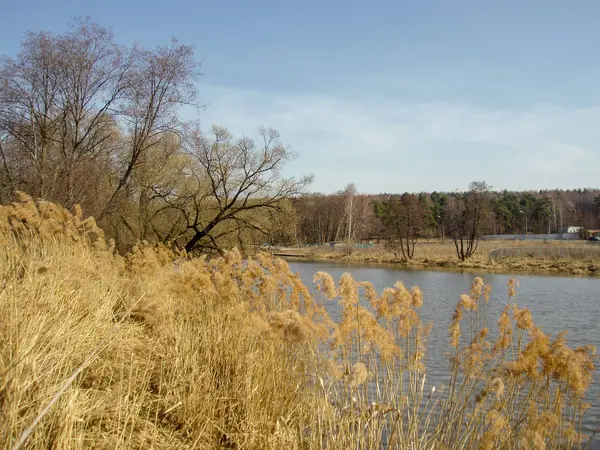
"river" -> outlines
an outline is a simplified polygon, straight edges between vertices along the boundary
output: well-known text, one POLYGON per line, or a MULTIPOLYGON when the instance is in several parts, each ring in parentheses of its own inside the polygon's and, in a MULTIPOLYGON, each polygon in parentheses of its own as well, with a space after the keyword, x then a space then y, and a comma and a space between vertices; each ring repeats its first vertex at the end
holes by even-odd
MULTIPOLYGON (((446 380, 449 364, 446 354, 448 350, 448 325, 460 294, 467 293, 474 278, 480 274, 486 283, 492 285, 492 294, 489 304, 490 319, 494 325, 507 300, 507 282, 512 277, 520 281, 515 300, 520 308, 527 307, 532 311, 534 321, 546 333, 554 337, 561 331, 568 331, 567 340, 570 347, 587 344, 598 346, 600 342, 600 278, 487 273, 478 274, 472 272, 401 269, 388 264, 366 264, 341 262, 289 260, 291 271, 298 273, 306 285, 314 288, 313 277, 317 271, 327 271, 338 282, 343 272, 349 272, 358 281, 370 281, 379 292, 400 280, 409 288, 414 285, 419 286, 424 293, 424 304, 421 312, 424 323, 433 321, 434 325, 428 344, 427 369, 428 382, 433 386, 446 380)), ((584 418, 584 433, 591 433, 600 423, 600 371, 597 366, 595 377, 588 396, 593 405, 584 418)), ((326 306, 333 319, 339 319, 338 308, 326 301, 326 306)), ((600 449, 600 436, 596 435, 593 441, 587 448, 600 449)))

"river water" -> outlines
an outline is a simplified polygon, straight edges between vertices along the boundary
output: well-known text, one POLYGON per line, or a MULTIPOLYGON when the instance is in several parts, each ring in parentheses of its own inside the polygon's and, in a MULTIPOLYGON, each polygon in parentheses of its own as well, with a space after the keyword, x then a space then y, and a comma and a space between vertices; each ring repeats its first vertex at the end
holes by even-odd
MULTIPOLYGON (((449 371, 449 365, 447 355, 449 342, 447 328, 460 294, 469 292, 470 285, 476 276, 482 276, 486 284, 492 285, 492 295, 488 307, 491 329, 507 302, 507 281, 514 277, 520 282, 515 301, 520 308, 527 307, 532 311, 534 322, 546 333, 553 337, 562 331, 568 331, 567 340, 570 347, 588 344, 600 346, 600 278, 592 278, 512 274, 462 272, 457 271, 421 270, 402 269, 386 264, 369 264, 317 261, 289 260, 291 271, 298 273, 306 285, 314 288, 313 277, 317 271, 327 271, 337 283, 343 273, 350 272, 356 281, 370 281, 379 292, 400 280, 409 288, 414 285, 419 286, 425 295, 421 314, 424 324, 433 321, 434 325, 428 340, 427 371, 428 382, 432 386, 443 383, 449 371)), ((594 405, 586 414, 584 421, 584 433, 592 433, 600 424, 600 371, 597 367, 593 383, 589 391, 589 399, 594 405)), ((334 320, 339 319, 338 307, 327 301, 325 305, 334 320)), ((600 449, 600 435, 596 436, 587 448, 600 449)))

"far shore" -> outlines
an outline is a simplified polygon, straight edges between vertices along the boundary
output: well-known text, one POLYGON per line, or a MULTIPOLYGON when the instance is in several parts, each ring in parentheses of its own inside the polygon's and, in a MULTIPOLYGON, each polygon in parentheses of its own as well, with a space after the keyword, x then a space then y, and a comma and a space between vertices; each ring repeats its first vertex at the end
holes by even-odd
POLYGON ((492 260, 489 256, 490 252, 499 248, 542 249, 547 248, 562 249, 586 249, 596 245, 583 242, 552 241, 541 243, 529 243, 500 241, 482 242, 477 252, 469 259, 461 261, 455 256, 453 243, 447 242, 423 242, 416 245, 414 258, 406 261, 381 246, 375 246, 369 249, 355 249, 351 252, 338 250, 330 251, 326 246, 272 249, 275 256, 290 260, 343 262, 354 263, 373 263, 391 265, 398 268, 472 271, 533 274, 573 275, 578 276, 600 276, 600 258, 594 256, 577 258, 533 257, 510 257, 492 260))

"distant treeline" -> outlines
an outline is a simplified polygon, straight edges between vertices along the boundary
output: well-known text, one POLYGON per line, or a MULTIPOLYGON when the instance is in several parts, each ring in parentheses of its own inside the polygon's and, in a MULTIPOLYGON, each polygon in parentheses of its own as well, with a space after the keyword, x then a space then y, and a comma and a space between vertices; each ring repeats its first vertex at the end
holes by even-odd
MULTIPOLYGON (((405 216, 411 216, 417 237, 441 237, 450 235, 452 202, 465 192, 432 192, 393 194, 358 194, 354 185, 349 185, 345 190, 331 194, 305 194, 294 201, 298 224, 297 239, 304 243, 324 243, 332 241, 347 240, 357 241, 384 237, 391 227, 390 206, 398 221, 405 216)), ((494 191, 487 187, 489 192, 482 206, 480 229, 481 234, 495 234, 556 233, 569 226, 580 226, 586 229, 600 229, 600 189, 517 191, 494 191)))

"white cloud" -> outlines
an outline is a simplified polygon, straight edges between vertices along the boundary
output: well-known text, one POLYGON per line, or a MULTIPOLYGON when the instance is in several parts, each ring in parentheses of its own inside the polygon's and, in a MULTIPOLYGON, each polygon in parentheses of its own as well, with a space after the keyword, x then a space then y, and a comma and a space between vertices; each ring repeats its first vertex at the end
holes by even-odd
POLYGON ((356 182, 362 192, 437 190, 463 189, 474 179, 484 179, 499 189, 573 188, 600 185, 600 129, 598 125, 600 107, 574 109, 548 104, 535 105, 527 109, 492 109, 457 103, 413 102, 383 99, 379 97, 302 94, 293 95, 268 92, 248 91, 203 85, 203 97, 209 104, 200 117, 206 126, 214 123, 228 127, 233 133, 252 135, 260 124, 280 130, 284 143, 290 143, 300 156, 288 168, 287 173, 315 173, 316 180, 312 190, 329 191, 340 189, 349 182, 356 182))

